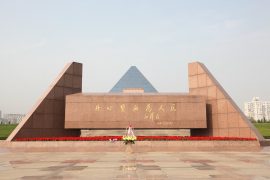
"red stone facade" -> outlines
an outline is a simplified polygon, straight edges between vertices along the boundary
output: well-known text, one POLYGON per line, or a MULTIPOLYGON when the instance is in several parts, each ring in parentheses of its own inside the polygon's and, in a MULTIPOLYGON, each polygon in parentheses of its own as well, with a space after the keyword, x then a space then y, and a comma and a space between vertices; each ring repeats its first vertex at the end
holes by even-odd
POLYGON ((66 113, 65 128, 89 129, 100 128, 98 129, 123 128, 127 128, 131 123, 133 127, 149 129, 168 128, 168 129, 175 128, 183 129, 202 128, 207 128, 206 117, 206 105, 205 98, 201 96, 174 94, 160 94, 162 93, 146 94, 78 94, 66 96, 66 113))
POLYGON ((73 62, 66 65, 66 66, 63 70, 48 89, 42 96, 31 110, 16 128, 8 138, 7 140, 10 141, 18 137, 43 137, 66 136, 80 136, 80 130, 68 130, 64 129, 65 115, 65 99, 66 95, 82 92, 82 64, 73 62))
POLYGON ((212 136, 235 137, 250 137, 254 138, 263 139, 261 135, 248 119, 246 117, 235 103, 213 76, 205 66, 202 63, 196 62, 194 63, 190 63, 188 68, 189 72, 189 91, 191 95, 200 95, 206 97, 207 101, 207 119, 208 123, 207 125, 208 129, 191 129, 191 135, 196 136, 212 136))

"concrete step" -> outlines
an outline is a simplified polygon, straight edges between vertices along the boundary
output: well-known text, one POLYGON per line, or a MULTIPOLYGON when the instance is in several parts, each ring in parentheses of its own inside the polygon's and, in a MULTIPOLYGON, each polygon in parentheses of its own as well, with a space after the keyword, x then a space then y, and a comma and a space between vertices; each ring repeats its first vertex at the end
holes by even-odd
POLYGON ((261 146, 270 146, 270 139, 266 139, 262 141, 260 141, 261 146))

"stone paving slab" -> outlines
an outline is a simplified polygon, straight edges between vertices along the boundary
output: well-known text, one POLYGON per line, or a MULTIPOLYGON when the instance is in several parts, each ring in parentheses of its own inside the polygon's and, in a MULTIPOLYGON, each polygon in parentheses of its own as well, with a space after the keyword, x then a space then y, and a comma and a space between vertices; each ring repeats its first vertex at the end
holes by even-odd
POLYGON ((251 180, 270 179, 270 149, 265 147, 262 151, 254 152, 146 152, 142 153, 124 152, 24 152, 0 151, 0 179, 23 179, 27 180, 32 179, 77 179, 110 180, 128 180, 132 179, 159 180, 197 179, 236 179, 251 180))

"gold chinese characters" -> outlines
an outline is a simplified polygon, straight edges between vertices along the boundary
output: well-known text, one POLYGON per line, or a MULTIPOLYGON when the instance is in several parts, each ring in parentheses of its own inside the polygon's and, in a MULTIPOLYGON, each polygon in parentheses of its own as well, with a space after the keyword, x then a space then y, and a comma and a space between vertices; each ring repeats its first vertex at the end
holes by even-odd
POLYGON ((123 104, 113 105, 106 105, 96 104, 94 110, 98 112, 105 111, 119 111, 123 113, 128 112, 137 112, 142 111, 150 115, 149 116, 149 117, 153 118, 155 114, 157 115, 157 119, 159 118, 158 113, 169 112, 175 112, 177 111, 176 104, 172 103, 164 104, 154 104, 149 103, 145 105, 133 104, 129 104, 121 103, 123 104))
POLYGON ((143 115, 141 115, 141 119, 145 120, 156 121, 160 120, 162 116, 162 114, 167 113, 173 113, 177 111, 177 108, 175 103, 166 103, 162 104, 158 103, 137 103, 139 104, 133 103, 119 103, 115 104, 109 104, 104 105, 100 104, 95 104, 93 109, 97 112, 103 112, 101 113, 108 112, 117 112, 124 113, 128 115, 128 113, 139 113, 143 115))

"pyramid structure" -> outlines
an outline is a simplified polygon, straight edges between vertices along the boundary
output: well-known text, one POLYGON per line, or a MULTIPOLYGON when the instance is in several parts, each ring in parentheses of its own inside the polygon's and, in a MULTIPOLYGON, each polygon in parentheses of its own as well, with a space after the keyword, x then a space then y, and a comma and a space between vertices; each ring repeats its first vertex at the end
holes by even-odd
POLYGON ((116 84, 110 91, 110 93, 119 93, 123 92, 124 89, 128 89, 132 88, 136 89, 139 88, 144 90, 144 92, 149 93, 156 93, 158 92, 153 86, 138 69, 136 66, 131 66, 129 69, 121 78, 116 84))

